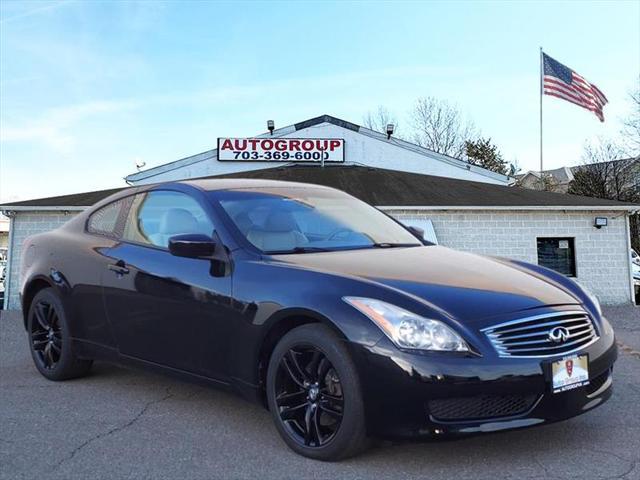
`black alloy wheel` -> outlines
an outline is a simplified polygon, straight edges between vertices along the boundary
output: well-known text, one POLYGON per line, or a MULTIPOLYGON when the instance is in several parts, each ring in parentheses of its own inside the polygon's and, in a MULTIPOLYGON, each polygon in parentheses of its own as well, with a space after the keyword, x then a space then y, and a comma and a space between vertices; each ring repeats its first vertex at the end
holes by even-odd
POLYGON ((334 437, 342 421, 344 400, 339 377, 329 360, 319 349, 309 345, 290 348, 280 361, 279 370, 276 379, 276 402, 280 417, 292 437, 302 445, 316 447, 324 445, 334 437))
POLYGON ((32 347, 36 354, 37 359, 41 366, 46 369, 53 369, 59 361, 62 353, 62 334, 59 317, 54 306, 49 303, 45 300, 41 300, 33 306, 32 314, 35 318, 31 322, 31 337, 32 347))
POLYGON ((65 313, 62 303, 51 287, 38 292, 31 303, 27 319, 27 328, 29 336, 30 348, 36 368, 42 375, 51 380, 64 380, 81 376, 87 373, 91 366, 91 360, 77 358, 74 353, 65 313))
POLYGON ((369 444, 366 435, 364 410, 359 377, 343 339, 329 327, 321 324, 307 324, 289 331, 278 343, 271 356, 267 373, 267 398, 270 410, 279 434, 291 449, 298 453, 311 458, 328 461, 340 460, 360 453, 369 444))

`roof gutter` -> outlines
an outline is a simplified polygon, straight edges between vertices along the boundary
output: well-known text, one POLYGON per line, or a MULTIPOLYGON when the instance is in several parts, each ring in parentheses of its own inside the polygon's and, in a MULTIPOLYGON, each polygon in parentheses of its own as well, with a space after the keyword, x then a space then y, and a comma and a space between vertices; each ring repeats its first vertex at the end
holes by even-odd
POLYGON ((34 211, 51 211, 64 212, 79 211, 83 211, 90 207, 86 206, 22 206, 18 205, 14 206, 8 205, 0 205, 0 212, 6 216, 11 216, 9 212, 34 211))
POLYGON ((457 206, 408 206, 376 206, 381 210, 403 210, 426 211, 463 210, 477 210, 510 211, 595 211, 624 211, 633 212, 640 211, 640 206, 615 205, 607 206, 543 206, 539 205, 527 206, 471 206, 467 205, 457 206))
POLYGON ((160 165, 128 175, 124 178, 125 182, 130 185, 133 182, 139 181, 188 166, 205 161, 208 161, 217 158, 217 149, 213 149, 197 154, 160 165))
MULTIPOLYGON (((583 211, 622 211, 635 212, 640 211, 640 206, 613 205, 609 206, 543 206, 539 205, 525 206, 481 206, 477 205, 439 206, 416 206, 405 205, 401 206, 376 206, 382 210, 404 210, 427 211, 462 210, 484 210, 507 211, 542 211, 546 210, 583 211)), ((59 211, 63 212, 78 211, 82 211, 90 207, 88 206, 18 206, 4 205, 0 207, 0 213, 6 214, 10 212, 27 211, 59 211)))
POLYGON ((394 137, 388 139, 386 135, 364 127, 360 127, 359 133, 380 141, 426 156, 458 168, 476 173, 486 177, 501 181, 506 184, 511 177, 471 164, 460 159, 432 151, 426 148, 410 142, 394 137))

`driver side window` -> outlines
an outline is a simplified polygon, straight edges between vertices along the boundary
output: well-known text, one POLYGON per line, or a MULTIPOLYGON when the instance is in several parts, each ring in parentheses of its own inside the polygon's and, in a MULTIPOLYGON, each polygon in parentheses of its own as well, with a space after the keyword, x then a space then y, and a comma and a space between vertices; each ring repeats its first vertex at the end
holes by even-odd
POLYGON ((147 244, 167 249, 170 237, 182 234, 203 234, 212 237, 214 230, 214 226, 204 210, 195 199, 183 193, 170 191, 155 191, 136 195, 130 208, 124 230, 123 239, 138 243, 147 244))

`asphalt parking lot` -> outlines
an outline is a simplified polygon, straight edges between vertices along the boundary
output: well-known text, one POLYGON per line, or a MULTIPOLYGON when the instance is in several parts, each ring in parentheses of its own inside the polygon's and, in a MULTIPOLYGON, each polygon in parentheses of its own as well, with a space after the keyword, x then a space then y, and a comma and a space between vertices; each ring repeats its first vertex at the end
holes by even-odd
POLYGON ((454 441, 378 445, 362 456, 339 463, 322 463, 297 456, 286 448, 272 426, 268 412, 231 395, 152 374, 136 372, 105 364, 97 364, 88 378, 60 383, 49 382, 40 376, 32 365, 24 333, 17 312, 3 313, 0 319, 0 478, 110 478, 176 478, 185 479, 238 478, 284 479, 314 478, 349 479, 372 478, 573 479, 640 478, 640 309, 626 307, 606 310, 623 345, 615 371, 615 394, 607 404, 587 414, 562 423, 525 430, 480 436, 454 441))

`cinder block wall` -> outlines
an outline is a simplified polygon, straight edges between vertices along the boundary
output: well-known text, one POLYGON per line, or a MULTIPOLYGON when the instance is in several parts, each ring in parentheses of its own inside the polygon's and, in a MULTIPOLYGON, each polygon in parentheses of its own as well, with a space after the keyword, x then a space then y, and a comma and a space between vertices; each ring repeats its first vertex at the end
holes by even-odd
POLYGON ((532 211, 528 212, 508 211, 427 211, 396 210, 387 212, 400 220, 410 218, 428 218, 432 220, 440 245, 471 252, 510 258, 537 264, 537 237, 575 237, 576 265, 576 280, 591 290, 603 304, 612 305, 632 302, 630 290, 629 255, 627 243, 626 218, 622 212, 574 212, 532 211), (607 217, 609 226, 599 229, 593 227, 595 216, 607 217))
MULTIPOLYGON (((432 220, 440 245, 481 254, 507 257, 537 264, 537 236, 575 237, 577 280, 595 293, 603 304, 613 305, 631 302, 625 216, 617 212, 566 212, 534 211, 528 212, 506 211, 431 211, 396 210, 387 212, 400 219, 412 218, 432 220), (593 227, 594 216, 605 216, 609 218, 609 226, 599 230, 593 227)), ((73 213, 49 212, 17 213, 13 221, 14 232, 11 255, 11 272, 8 302, 9 309, 20 308, 18 295, 21 252, 22 244, 27 236, 56 228, 72 218, 73 213)))
POLYGON ((12 243, 10 246, 10 276, 7 280, 9 293, 7 309, 20 309, 19 292, 19 287, 20 267, 22 255, 22 246, 25 240, 28 236, 52 230, 60 226, 65 223, 73 217, 76 213, 50 212, 18 212, 12 220, 11 226, 13 230, 12 243))

